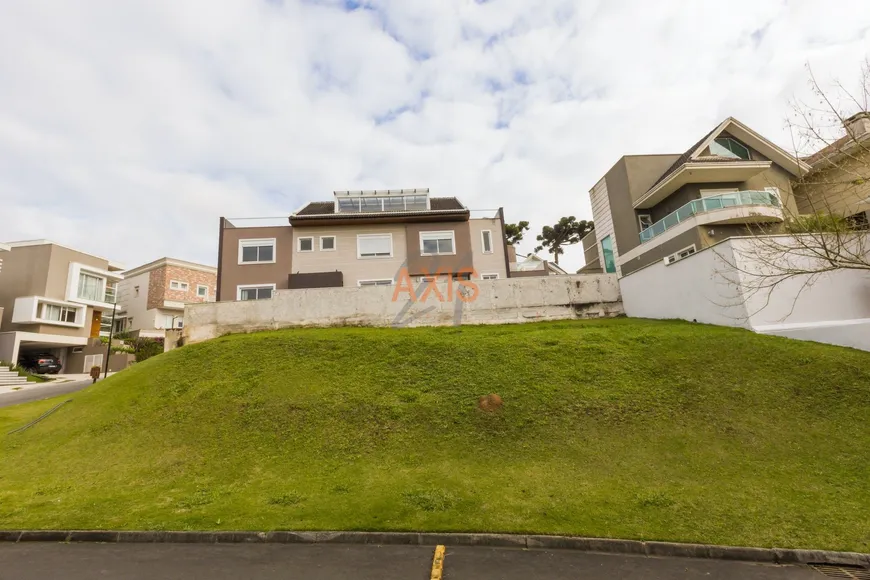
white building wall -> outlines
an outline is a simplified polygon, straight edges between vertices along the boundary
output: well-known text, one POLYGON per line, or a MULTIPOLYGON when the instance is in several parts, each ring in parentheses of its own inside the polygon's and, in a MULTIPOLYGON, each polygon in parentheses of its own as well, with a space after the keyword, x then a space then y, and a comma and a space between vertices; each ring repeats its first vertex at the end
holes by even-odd
POLYGON ((602 178, 590 191, 591 204, 596 238, 598 255, 602 269, 605 267, 605 263, 600 241, 607 236, 611 237, 617 274, 621 276, 621 269, 619 265, 619 253, 615 236, 613 223, 608 194, 606 179, 602 178))
POLYGON ((147 308, 149 281, 150 272, 143 273, 123 280, 118 284, 119 296, 118 300, 124 308, 128 323, 127 330, 154 330, 154 318, 153 311, 149 312, 147 308), (138 286, 138 294, 135 290, 138 286))
POLYGON ((761 272, 758 262, 752 259, 752 244, 758 244, 757 239, 733 238, 670 265, 658 262, 621 278, 620 285, 626 314, 632 317, 694 320, 698 322, 747 328, 758 332, 870 350, 870 274, 855 270, 839 270, 820 275, 810 286, 805 275, 781 282, 770 291, 758 288, 763 278, 743 272, 761 272))

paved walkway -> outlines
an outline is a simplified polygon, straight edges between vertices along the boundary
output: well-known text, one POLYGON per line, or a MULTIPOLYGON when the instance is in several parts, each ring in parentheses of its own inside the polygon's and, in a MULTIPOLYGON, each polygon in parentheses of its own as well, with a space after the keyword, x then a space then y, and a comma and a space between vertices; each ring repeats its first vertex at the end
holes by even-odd
MULTIPOLYGON (((70 393, 80 390, 94 383, 89 377, 85 380, 54 381, 43 383, 29 383, 18 390, 7 390, 0 392, 0 408, 27 402, 35 401, 70 393)), ((0 580, 4 580, 1 575, 0 580)))
MULTIPOLYGON (((108 578, 123 580, 151 580, 157 578, 169 580, 227 580, 240 578, 318 580, 429 580, 434 548, 421 546, 297 545, 112 544, 0 543, 0 578, 23 580, 58 578, 77 580, 108 578)), ((707 560, 654 558, 561 551, 458 547, 448 547, 444 565, 444 580, 724 580, 823 580, 823 576, 805 567, 764 565, 748 563, 707 560)))

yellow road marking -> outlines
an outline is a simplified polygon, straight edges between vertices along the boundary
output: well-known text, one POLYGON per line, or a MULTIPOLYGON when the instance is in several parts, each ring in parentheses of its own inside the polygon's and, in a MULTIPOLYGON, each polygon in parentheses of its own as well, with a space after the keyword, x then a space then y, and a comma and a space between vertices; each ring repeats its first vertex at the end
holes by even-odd
POLYGON ((435 549, 431 573, 431 580, 441 580, 442 578, 443 569, 445 554, 445 545, 438 545, 435 549))

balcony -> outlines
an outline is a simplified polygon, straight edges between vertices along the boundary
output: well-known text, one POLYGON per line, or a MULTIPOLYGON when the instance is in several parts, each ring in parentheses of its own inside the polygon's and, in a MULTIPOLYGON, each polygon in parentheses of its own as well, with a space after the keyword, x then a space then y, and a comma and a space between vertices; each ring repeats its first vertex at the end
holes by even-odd
MULTIPOLYGON (((781 209, 781 203, 777 194, 769 191, 738 191, 694 200, 684 205, 646 229, 640 232, 640 243, 644 244, 663 234, 671 229, 695 216, 718 210, 750 206, 763 206, 771 208, 781 209)), ((758 216, 748 216, 742 215, 724 219, 719 223, 746 223, 756 221, 782 221, 781 211, 777 212, 779 216, 774 216, 768 211, 762 213, 758 216)))

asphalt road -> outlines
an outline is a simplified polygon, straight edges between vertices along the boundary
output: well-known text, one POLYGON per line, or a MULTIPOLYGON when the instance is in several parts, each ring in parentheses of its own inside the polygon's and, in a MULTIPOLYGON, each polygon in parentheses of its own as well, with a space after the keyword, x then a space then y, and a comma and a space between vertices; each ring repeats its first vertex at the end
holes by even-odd
MULTIPOLYGON (((124 580, 216 580, 250 578, 261 580, 426 580, 430 578, 433 548, 421 546, 297 545, 110 544, 0 543, 0 580, 28 580, 62 578, 66 580, 105 578, 124 580)), ((687 580, 691 579, 720 580, 728 579, 751 580, 823 580, 824 576, 806 568, 708 560, 654 558, 560 551, 460 547, 448 548, 444 566, 444 580, 687 580)))
POLYGON ((78 391, 92 384, 92 380, 86 380, 82 381, 74 381, 59 383, 48 382, 22 388, 22 390, 5 393, 0 393, 0 408, 23 403, 40 400, 78 391))

